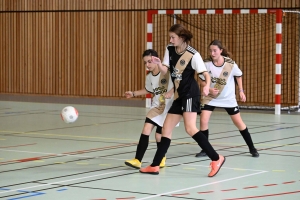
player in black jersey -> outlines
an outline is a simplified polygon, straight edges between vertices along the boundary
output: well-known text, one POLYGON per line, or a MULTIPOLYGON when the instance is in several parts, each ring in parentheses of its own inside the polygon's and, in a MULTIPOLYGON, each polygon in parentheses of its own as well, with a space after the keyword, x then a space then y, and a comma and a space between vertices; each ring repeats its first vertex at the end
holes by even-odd
POLYGON ((159 145, 151 165, 145 168, 140 169, 140 173, 159 174, 159 165, 162 159, 165 155, 170 145, 171 141, 172 131, 178 122, 183 118, 186 132, 192 137, 207 154, 212 161, 211 164, 211 171, 207 176, 212 177, 216 175, 225 161, 225 157, 216 153, 206 137, 196 126, 197 114, 200 110, 200 89, 198 84, 194 77, 195 71, 197 72, 199 76, 204 76, 207 81, 203 89, 203 95, 208 95, 210 82, 210 78, 200 54, 192 47, 188 44, 193 36, 192 33, 180 24, 174 24, 169 30, 170 42, 171 44, 167 46, 164 57, 163 62, 157 57, 151 56, 154 63, 158 64, 160 70, 163 75, 169 70, 170 70, 172 81, 174 84, 174 101, 168 113, 163 125, 161 141, 159 145))

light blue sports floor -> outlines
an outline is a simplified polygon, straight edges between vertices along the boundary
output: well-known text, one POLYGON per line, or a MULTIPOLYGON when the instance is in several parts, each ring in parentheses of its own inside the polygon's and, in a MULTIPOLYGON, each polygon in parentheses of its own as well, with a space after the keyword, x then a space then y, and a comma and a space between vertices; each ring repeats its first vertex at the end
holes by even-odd
MULTIPOLYGON (((274 200, 300 200, 300 114, 283 111, 281 115, 275 115, 271 112, 262 112, 241 110, 243 119, 247 125, 256 147, 260 154, 259 158, 251 157, 245 142, 225 111, 218 110, 213 113, 210 124, 210 142, 218 152, 226 157, 226 161, 219 173, 213 178, 208 177, 210 160, 206 157, 197 159, 194 155, 200 151, 200 147, 185 133, 183 123, 174 130, 172 142, 167 155, 166 168, 161 169, 159 175, 140 174, 138 170, 127 167, 123 161, 134 158, 136 147, 148 109, 143 107, 97 105, 46 103, 7 101, 0 101, 0 199, 11 200, 125 200, 133 199, 184 200, 196 199, 215 200, 267 199, 274 200), (60 117, 60 112, 62 108, 69 105, 76 107, 79 112, 79 119, 74 124, 65 124, 60 117)), ((149 165, 153 158, 156 148, 153 133, 150 137, 151 142, 143 160, 143 166, 149 165)))

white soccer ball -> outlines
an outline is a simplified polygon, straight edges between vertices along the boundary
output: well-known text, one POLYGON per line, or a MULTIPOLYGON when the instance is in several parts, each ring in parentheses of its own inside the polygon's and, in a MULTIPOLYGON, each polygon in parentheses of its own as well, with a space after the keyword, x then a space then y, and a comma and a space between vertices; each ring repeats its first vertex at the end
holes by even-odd
POLYGON ((76 121, 78 117, 78 113, 77 109, 71 106, 66 106, 68 107, 63 108, 61 112, 61 116, 62 120, 66 123, 72 123, 76 121))

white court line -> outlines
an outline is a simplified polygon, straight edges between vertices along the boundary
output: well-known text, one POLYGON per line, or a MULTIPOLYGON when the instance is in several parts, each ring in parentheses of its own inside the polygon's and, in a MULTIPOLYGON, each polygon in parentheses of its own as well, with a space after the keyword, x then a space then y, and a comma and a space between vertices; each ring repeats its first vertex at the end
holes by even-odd
POLYGON ((74 181, 78 180, 91 178, 100 176, 112 174, 116 173, 125 172, 129 172, 125 170, 122 170, 120 171, 111 172, 107 173, 101 174, 89 176, 78 178, 67 180, 55 182, 46 184, 33 186, 22 188, 10 190, 8 191, 0 192, 0 194, 12 192, 20 190, 25 190, 35 188, 42 187, 50 185, 62 183, 74 181))
POLYGON ((238 179, 247 177, 263 173, 268 172, 266 171, 261 171, 263 172, 259 172, 252 174, 246 175, 233 178, 223 180, 214 182, 213 183, 209 183, 196 186, 182 189, 168 192, 163 193, 159 194, 146 197, 137 199, 135 200, 139 200, 150 199, 162 196, 163 195, 168 195, 174 193, 180 192, 193 189, 200 188, 206 186, 215 184, 224 182, 238 179))

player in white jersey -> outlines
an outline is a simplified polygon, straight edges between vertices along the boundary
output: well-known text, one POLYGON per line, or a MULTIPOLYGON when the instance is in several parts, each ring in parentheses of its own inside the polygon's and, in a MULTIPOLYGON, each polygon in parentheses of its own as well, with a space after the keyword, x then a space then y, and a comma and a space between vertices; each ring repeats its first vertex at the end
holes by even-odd
MULTIPOLYGON (((149 50, 144 51, 143 56, 144 63, 150 72, 146 75, 145 88, 137 91, 126 91, 124 95, 128 98, 147 94, 152 93, 153 95, 151 108, 147 114, 143 129, 137 147, 135 158, 131 160, 128 160, 124 163, 128 166, 139 169, 141 165, 143 157, 147 149, 149 142, 149 136, 156 125, 156 132, 155 136, 156 140, 158 146, 160 142, 162 126, 168 111, 173 101, 173 97, 174 91, 172 82, 169 73, 162 75, 159 70, 158 65, 152 62, 152 56, 158 57, 157 52, 151 49, 147 49, 149 50)), ((165 167, 166 158, 165 155, 160 164, 160 168, 165 167)))
POLYGON ((170 42, 172 45, 167 46, 163 62, 157 57, 153 56, 152 58, 153 62, 158 64, 161 73, 165 74, 170 71, 172 80, 174 84, 174 101, 168 113, 163 125, 161 141, 158 147, 152 163, 150 166, 140 169, 140 173, 159 174, 159 165, 166 153, 170 145, 171 141, 172 131, 178 122, 183 118, 186 132, 198 143, 201 148, 205 150, 212 161, 211 164, 212 169, 208 176, 212 177, 216 175, 225 161, 225 157, 218 154, 213 148, 203 133, 196 127, 197 114, 200 110, 200 89, 198 84, 194 77, 195 71, 201 76, 206 77, 207 82, 207 86, 204 87, 203 94, 208 95, 210 79, 200 54, 188 44, 193 36, 191 32, 185 28, 182 24, 174 24, 169 30, 170 42))
MULTIPOLYGON (((254 145, 250 134, 246 126, 241 117, 235 94, 235 79, 239 88, 239 94, 241 101, 246 102, 246 97, 244 93, 242 82, 242 72, 237 65, 233 60, 229 58, 230 55, 227 50, 222 44, 219 40, 215 40, 210 43, 209 47, 210 53, 210 58, 204 60, 207 69, 210 75, 211 79, 210 89, 210 94, 202 99, 202 103, 200 119, 200 128, 207 138, 209 134, 208 125, 210 117, 213 111, 216 107, 224 108, 230 116, 232 120, 235 125, 239 130, 245 141, 248 146, 250 152, 253 157, 260 157, 254 145)), ((196 156, 197 157, 207 156, 205 150, 199 152, 196 156)), ((203 78, 201 83, 204 87, 206 84, 203 78)))

